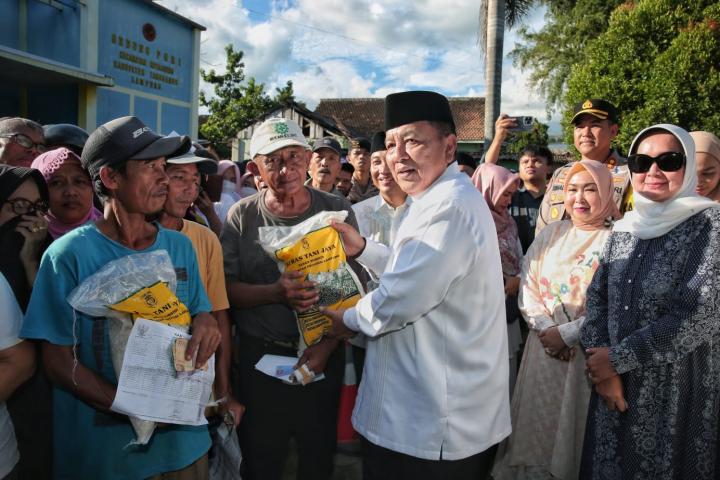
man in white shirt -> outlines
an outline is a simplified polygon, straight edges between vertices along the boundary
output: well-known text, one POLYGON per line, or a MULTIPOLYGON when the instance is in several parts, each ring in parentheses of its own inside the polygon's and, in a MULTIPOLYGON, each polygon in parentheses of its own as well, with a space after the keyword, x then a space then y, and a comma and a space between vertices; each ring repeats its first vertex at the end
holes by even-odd
MULTIPOLYGON (((390 246, 408 206, 407 195, 399 186, 393 177, 386 160, 385 131, 375 133, 371 141, 370 176, 374 186, 378 189, 380 194, 352 205, 357 220, 360 234, 386 246, 390 246)), ((358 383, 360 382, 364 365, 366 343, 363 335, 351 339, 354 367, 358 383)), ((379 286, 378 277, 371 272, 364 270, 364 280, 368 291, 373 290, 379 286)))
POLYGON ((380 193, 375 196, 353 205, 353 209, 357 218, 360 234, 382 244, 390 246, 406 208, 407 194, 402 190, 394 179, 386 160, 385 137, 385 132, 378 132, 373 137, 371 146, 370 174, 371 180, 380 193))
POLYGON ((355 307, 344 311, 326 311, 334 320, 333 336, 346 337, 361 332, 369 338, 365 369, 353 416, 353 426, 364 438, 364 479, 482 479, 489 473, 496 444, 510 434, 510 422, 506 326, 499 249, 489 208, 468 178, 453 163, 457 139, 448 100, 435 92, 404 92, 386 96, 385 115, 387 162, 400 188, 413 199, 390 247, 360 236, 355 230, 338 224, 347 253, 380 276, 380 286, 361 299, 355 307))

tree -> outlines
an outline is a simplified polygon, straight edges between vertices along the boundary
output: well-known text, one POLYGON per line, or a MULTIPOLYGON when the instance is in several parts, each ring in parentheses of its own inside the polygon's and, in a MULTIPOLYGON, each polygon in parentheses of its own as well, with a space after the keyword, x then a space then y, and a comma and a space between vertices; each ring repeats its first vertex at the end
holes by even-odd
POLYGON ((220 74, 213 70, 200 72, 202 79, 213 86, 214 97, 207 98, 204 92, 200 92, 200 104, 209 108, 210 114, 207 120, 199 129, 202 136, 219 146, 224 145, 254 119, 274 108, 294 101, 293 83, 289 80, 283 88, 276 88, 276 93, 274 99, 267 95, 264 85, 251 77, 246 81, 244 71, 245 66, 242 60, 244 55, 242 51, 235 51, 232 45, 227 45, 225 49, 226 55, 226 65, 225 72, 220 74))
POLYGON ((486 93, 484 118, 485 116, 485 134, 484 147, 488 148, 494 135, 494 124, 500 113, 504 32, 506 21, 509 28, 515 26, 526 13, 534 2, 530 0, 481 0, 479 18, 480 23, 479 32, 479 41, 486 65, 486 93))
POLYGON ((586 60, 574 66, 568 79, 568 89, 564 99, 565 109, 566 140, 572 142, 572 130, 569 124, 573 104, 589 97, 602 97, 613 101, 620 110, 622 124, 617 142, 623 151, 627 150, 633 137, 642 129, 655 123, 675 123, 689 130, 701 129, 720 132, 720 114, 717 105, 720 94, 720 4, 714 1, 652 0, 640 0, 636 3, 623 4, 612 13, 607 30, 587 45, 584 55, 586 60))
POLYGON ((520 27, 518 34, 523 43, 517 44, 510 53, 515 65, 520 67, 523 71, 529 71, 528 83, 546 99, 548 113, 561 106, 568 78, 574 65, 579 64, 587 60, 585 48, 588 43, 607 30, 611 13, 627 0, 547 0, 543 2, 547 8, 545 25, 538 32, 532 32, 526 27, 520 27))

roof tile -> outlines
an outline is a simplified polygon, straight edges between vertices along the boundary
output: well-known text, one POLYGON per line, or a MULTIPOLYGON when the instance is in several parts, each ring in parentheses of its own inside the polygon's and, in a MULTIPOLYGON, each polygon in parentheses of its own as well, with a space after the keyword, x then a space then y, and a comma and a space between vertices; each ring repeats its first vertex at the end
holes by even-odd
MULTIPOLYGON (((369 137, 375 132, 383 130, 384 118, 384 98, 327 98, 320 100, 315 112, 342 124, 349 129, 369 137)), ((482 141, 484 137, 484 97, 448 97, 456 125, 459 141, 482 141)))

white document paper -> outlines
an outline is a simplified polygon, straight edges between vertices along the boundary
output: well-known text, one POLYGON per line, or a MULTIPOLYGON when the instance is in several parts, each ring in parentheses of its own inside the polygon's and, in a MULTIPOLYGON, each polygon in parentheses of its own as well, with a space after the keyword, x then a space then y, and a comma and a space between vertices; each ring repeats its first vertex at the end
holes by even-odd
MULTIPOLYGON (((258 362, 255 366, 257 370, 270 376, 281 380, 286 383, 295 385, 299 385, 301 384, 290 381, 290 376, 293 370, 292 367, 298 362, 299 358, 294 357, 284 356, 265 354, 258 362)), ((324 373, 319 373, 314 377, 313 382, 324 379, 324 373)))
POLYGON ((197 370, 188 376, 177 378, 172 353, 172 346, 175 338, 189 338, 190 336, 175 328, 158 322, 141 319, 136 319, 127 343, 115 398, 111 407, 113 411, 137 417, 144 420, 166 423, 188 425, 201 425, 208 424, 203 411, 210 398, 214 376, 214 355, 209 359, 207 371, 197 370))

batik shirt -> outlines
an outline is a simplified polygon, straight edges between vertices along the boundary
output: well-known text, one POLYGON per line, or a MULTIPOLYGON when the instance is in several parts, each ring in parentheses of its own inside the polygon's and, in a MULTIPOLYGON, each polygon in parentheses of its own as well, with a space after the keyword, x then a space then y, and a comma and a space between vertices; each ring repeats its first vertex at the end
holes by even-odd
POLYGON ((621 377, 628 408, 627 412, 609 411, 602 399, 593 392, 588 416, 580 479, 668 479, 716 479, 720 473, 718 445, 720 434, 720 252, 720 208, 711 208, 695 215, 660 237, 642 240, 626 232, 612 232, 598 269, 588 290, 586 319, 581 331, 581 341, 584 347, 608 347, 611 364, 621 377))

